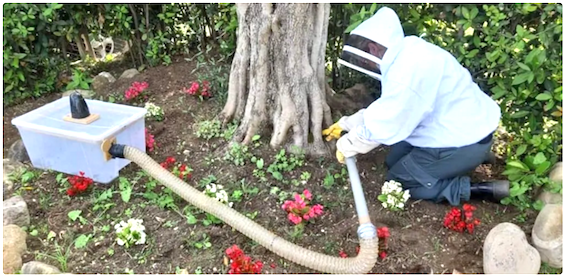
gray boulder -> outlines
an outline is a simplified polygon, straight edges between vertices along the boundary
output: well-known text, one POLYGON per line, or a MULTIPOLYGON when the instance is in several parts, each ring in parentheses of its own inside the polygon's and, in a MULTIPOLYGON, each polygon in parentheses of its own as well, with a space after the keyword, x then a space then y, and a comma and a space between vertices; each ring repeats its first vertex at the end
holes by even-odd
POLYGON ((23 253, 27 250, 26 239, 26 234, 21 228, 16 225, 8 225, 3 227, 3 270, 4 274, 12 274, 16 272, 21 269, 22 265, 22 261, 21 257, 23 253))
POLYGON ((542 209, 538 215, 532 229, 532 237, 534 245, 540 254, 542 262, 546 262, 551 266, 557 268, 562 268, 562 205, 558 204, 549 204, 542 209))
POLYGON ((58 274, 62 272, 57 268, 57 267, 37 261, 31 261, 22 265, 22 274, 58 274))
POLYGON ((110 84, 116 81, 116 80, 110 73, 106 72, 102 72, 95 76, 92 81, 91 85, 94 91, 98 91, 110 84))
POLYGON ((10 147, 9 152, 9 158, 13 161, 22 162, 26 162, 30 161, 30 159, 24 144, 22 140, 20 139, 12 144, 10 147))
POLYGON ((63 93, 62 92, 62 97, 66 97, 71 95, 72 93, 77 92, 83 96, 83 98, 88 99, 90 99, 94 98, 95 94, 95 92, 91 90, 75 89, 74 90, 70 90, 63 93))
POLYGON ((21 196, 15 196, 11 198, 3 201, 3 224, 4 226, 8 225, 13 224, 20 226, 29 226, 30 222, 30 217, 27 205, 21 196))
POLYGON ((123 72, 119 79, 127 79, 132 78, 140 73, 139 72, 137 69, 133 68, 131 69, 129 69, 123 72))
POLYGON ((538 274, 541 263, 541 258, 539 252, 532 246, 527 241, 525 233, 517 225, 510 223, 500 223, 491 230, 485 239, 483 251, 483 268, 485 274, 538 274))

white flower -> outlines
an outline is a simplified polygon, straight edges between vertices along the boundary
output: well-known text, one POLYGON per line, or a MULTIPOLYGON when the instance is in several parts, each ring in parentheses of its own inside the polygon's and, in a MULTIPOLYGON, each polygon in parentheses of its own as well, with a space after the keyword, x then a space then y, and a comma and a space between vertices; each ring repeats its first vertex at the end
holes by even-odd
POLYGON ((382 203, 383 207, 386 208, 388 207, 387 203, 382 203))

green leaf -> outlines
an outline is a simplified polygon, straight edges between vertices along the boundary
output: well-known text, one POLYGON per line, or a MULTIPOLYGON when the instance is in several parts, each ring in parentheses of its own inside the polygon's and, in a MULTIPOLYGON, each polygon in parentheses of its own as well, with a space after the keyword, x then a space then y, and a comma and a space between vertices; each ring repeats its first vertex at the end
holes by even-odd
POLYGON ((80 248, 84 248, 87 244, 90 239, 90 235, 88 236, 84 235, 80 235, 75 241, 75 248, 80 249, 80 248))
POLYGON ((191 224, 190 225, 198 223, 197 222, 197 220, 195 216, 191 214, 186 216, 187 222, 187 224, 191 224))
POLYGON ((541 93, 536 96, 537 101, 538 100, 543 101, 547 100, 552 99, 552 95, 548 93, 541 93))
POLYGON ((145 41, 147 40, 147 33, 144 33, 142 36, 142 40, 145 41))
POLYGON ((549 161, 545 161, 538 166, 535 171, 536 174, 541 175, 545 173, 549 168, 551 166, 551 162, 549 161))
POLYGON ((513 118, 521 118, 526 116, 531 113, 528 111, 521 111, 514 113, 510 116, 513 118))
POLYGON ((382 202, 386 202, 387 200, 387 195, 379 195, 378 198, 378 200, 382 202))
POLYGON ((518 160, 515 160, 507 162, 507 165, 513 167, 521 169, 527 171, 529 171, 529 167, 520 161, 518 160))
POLYGON ((514 182, 512 188, 510 188, 510 196, 513 197, 519 196, 525 193, 529 188, 527 185, 520 185, 520 184, 516 182, 515 184, 514 182))
POLYGON ((529 72, 524 72, 524 73, 517 75, 514 79, 512 83, 512 85, 517 85, 523 83, 529 79, 530 74, 533 75, 533 73, 529 72))
POLYGON ((258 140, 262 137, 259 135, 254 135, 252 138, 252 140, 253 142, 258 140))
POLYGON ((527 144, 523 144, 519 146, 516 152, 516 156, 520 156, 525 152, 527 148, 527 144))
POLYGON ((527 71, 531 71, 531 69, 526 64, 519 62, 516 63, 521 67, 519 68, 521 68, 527 71))
POLYGON ((258 169, 262 169, 264 165, 264 161, 262 158, 256 161, 256 165, 258 169))
POLYGON ((473 7, 470 12, 470 18, 471 20, 475 18, 478 14, 478 12, 479 12, 477 7, 473 7))
POLYGON ((536 210, 541 211, 542 208, 543 210, 544 205, 545 205, 542 200, 538 200, 533 203, 533 208, 536 210))
POLYGON ((534 165, 538 165, 546 161, 547 161, 547 159, 545 155, 541 152, 538 152, 534 158, 534 162, 533 160, 534 165))
POLYGON ((73 221, 76 221, 82 212, 81 210, 73 210, 68 213, 68 217, 73 221))

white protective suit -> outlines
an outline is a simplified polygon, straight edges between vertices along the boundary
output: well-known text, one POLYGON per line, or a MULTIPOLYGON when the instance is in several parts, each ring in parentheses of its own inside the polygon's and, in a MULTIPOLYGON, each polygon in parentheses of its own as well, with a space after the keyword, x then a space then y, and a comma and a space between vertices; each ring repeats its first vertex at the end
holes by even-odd
MULTIPOLYGON (((342 60, 343 64, 381 80, 381 97, 351 117, 345 117, 338 122, 348 133, 337 141, 338 150, 347 157, 362 153, 367 153, 381 144, 392 145, 401 141, 406 141, 415 147, 434 148, 460 147, 476 143, 487 136, 497 128, 501 116, 500 107, 473 81, 470 73, 447 51, 416 36, 405 36, 398 17, 392 9, 384 7, 380 9, 375 15, 358 26, 351 34, 362 36, 382 45, 387 48, 382 60, 378 60, 381 77, 342 60)), ((355 54, 360 53, 360 49, 350 50, 355 54)))

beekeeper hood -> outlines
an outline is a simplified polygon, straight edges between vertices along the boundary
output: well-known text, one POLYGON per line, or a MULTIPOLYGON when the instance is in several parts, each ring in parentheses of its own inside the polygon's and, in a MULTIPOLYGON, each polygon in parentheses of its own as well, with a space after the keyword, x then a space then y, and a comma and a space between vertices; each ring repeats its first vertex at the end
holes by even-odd
POLYGON ((382 57, 387 49, 394 46, 402 41, 404 37, 404 33, 399 19, 396 13, 391 9, 387 7, 383 7, 377 11, 375 15, 363 22, 352 31, 344 45, 341 57, 338 61, 341 64, 366 74, 381 81, 380 65, 382 64, 382 57), (379 45, 372 48, 381 50, 379 54, 371 54, 369 43, 372 42, 379 45))

